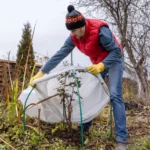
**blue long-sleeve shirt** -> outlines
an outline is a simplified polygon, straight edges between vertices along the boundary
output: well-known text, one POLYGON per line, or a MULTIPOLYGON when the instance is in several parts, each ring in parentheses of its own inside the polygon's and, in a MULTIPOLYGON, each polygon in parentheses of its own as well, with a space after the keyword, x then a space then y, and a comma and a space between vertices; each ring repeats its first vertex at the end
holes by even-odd
MULTIPOLYGON (((116 61, 122 61, 120 60, 121 54, 121 52, 119 47, 116 43, 112 35, 112 33, 108 27, 104 26, 103 25, 100 29, 99 34, 99 39, 100 43, 109 53, 107 57, 102 61, 104 63, 105 69, 109 69, 116 61)), ((66 40, 64 44, 56 54, 48 60, 46 64, 41 68, 41 70, 43 73, 47 73, 53 69, 67 56, 68 56, 75 47, 75 46, 71 38, 71 36, 69 36, 66 40)))

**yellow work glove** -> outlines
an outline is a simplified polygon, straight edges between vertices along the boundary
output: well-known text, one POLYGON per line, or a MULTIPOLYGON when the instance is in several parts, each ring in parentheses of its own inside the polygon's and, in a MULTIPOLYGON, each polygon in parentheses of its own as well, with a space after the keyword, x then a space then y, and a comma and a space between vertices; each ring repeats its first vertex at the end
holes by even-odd
POLYGON ((44 73, 40 71, 35 75, 35 76, 31 78, 29 84, 30 86, 34 86, 33 81, 34 80, 39 78, 45 75, 44 74, 44 73))
POLYGON ((104 71, 105 67, 103 63, 101 61, 99 64, 95 64, 88 67, 85 69, 95 75, 97 75, 102 72, 104 71))

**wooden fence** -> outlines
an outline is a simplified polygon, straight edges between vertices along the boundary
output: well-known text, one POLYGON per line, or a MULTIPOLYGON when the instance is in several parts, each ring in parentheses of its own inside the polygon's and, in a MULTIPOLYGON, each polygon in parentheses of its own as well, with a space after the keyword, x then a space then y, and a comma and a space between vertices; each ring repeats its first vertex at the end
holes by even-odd
MULTIPOLYGON (((10 86, 10 78, 11 76, 12 81, 16 72, 15 68, 16 62, 14 61, 4 60, 0 59, 0 98, 5 98, 7 90, 6 88, 7 88, 9 84, 10 86)), ((36 69, 36 73, 41 67, 40 65, 37 65, 36 69)))

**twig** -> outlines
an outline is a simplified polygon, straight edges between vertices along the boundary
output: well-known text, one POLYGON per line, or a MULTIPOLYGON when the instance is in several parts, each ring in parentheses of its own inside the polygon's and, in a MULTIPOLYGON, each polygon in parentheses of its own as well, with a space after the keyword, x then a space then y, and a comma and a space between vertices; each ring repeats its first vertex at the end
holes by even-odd
POLYGON ((18 150, 12 146, 7 142, 4 140, 3 139, 0 135, 0 140, 6 144, 14 150, 18 150))
POLYGON ((38 130, 36 128, 29 125, 27 125, 25 126, 32 129, 38 134, 39 134, 38 130))
POLYGON ((28 105, 25 109, 26 109, 30 106, 33 105, 33 106, 29 108, 31 108, 47 100, 56 96, 61 95, 59 94, 55 94, 55 95, 48 97, 36 103, 32 103, 28 105))
POLYGON ((40 113, 41 109, 38 109, 38 126, 39 136, 40 134, 40 113))
POLYGON ((10 70, 10 63, 9 65, 10 57, 10 52, 12 51, 9 51, 8 54, 8 71, 10 80, 11 86, 12 89, 12 80, 10 70))

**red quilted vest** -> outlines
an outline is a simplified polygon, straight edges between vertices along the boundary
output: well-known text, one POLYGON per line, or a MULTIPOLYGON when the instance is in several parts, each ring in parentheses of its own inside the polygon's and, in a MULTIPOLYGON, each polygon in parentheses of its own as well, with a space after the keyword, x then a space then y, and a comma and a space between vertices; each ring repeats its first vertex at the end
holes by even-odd
MULTIPOLYGON (((97 64, 102 61, 108 56, 109 52, 104 49, 100 44, 99 37, 99 31, 101 26, 105 26, 109 27, 107 23, 101 20, 91 19, 86 19, 86 27, 84 37, 83 35, 82 39, 78 39, 74 36, 71 35, 72 40, 75 45, 81 52, 90 57, 90 59, 93 64, 97 64)), ((113 36, 116 42, 122 51, 121 45, 120 44, 114 35, 113 36)))

